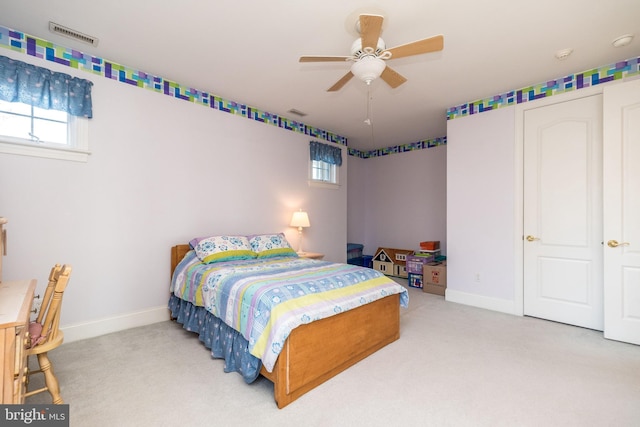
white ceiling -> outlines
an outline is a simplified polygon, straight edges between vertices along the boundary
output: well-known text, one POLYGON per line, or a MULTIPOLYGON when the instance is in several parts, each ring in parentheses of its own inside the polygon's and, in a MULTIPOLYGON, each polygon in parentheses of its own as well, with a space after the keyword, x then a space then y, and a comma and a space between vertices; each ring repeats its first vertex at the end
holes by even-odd
POLYGON ((64 0, 0 0, 0 24, 62 45, 272 113, 293 119, 347 137, 349 146, 362 151, 446 136, 446 110, 450 107, 631 58, 640 56, 640 0, 458 0, 382 0, 378 1, 326 0, 316 2, 288 0, 257 1, 147 0, 126 1, 64 0), (301 55, 349 55, 352 42, 358 37, 355 26, 359 13, 381 14, 385 18, 382 36, 388 48, 443 33, 445 48, 441 52, 391 60, 387 64, 409 80, 394 90, 378 78, 370 87, 372 127, 364 123, 367 113, 367 85, 354 78, 340 92, 325 91, 349 70, 349 63, 298 63, 301 55), (48 31, 49 20, 100 39, 97 47, 59 36, 48 31), (626 47, 614 48, 611 43, 617 36, 633 33, 637 37, 626 47), (563 62, 554 58, 555 51, 571 47, 574 53, 563 62), (288 113, 292 108, 309 114, 303 119, 288 113))

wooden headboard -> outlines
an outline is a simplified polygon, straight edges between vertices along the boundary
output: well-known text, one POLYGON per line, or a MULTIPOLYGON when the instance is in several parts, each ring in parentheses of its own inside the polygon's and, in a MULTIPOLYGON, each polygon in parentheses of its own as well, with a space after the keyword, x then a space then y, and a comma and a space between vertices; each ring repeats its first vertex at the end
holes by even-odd
POLYGON ((189 244, 182 244, 180 245, 176 245, 171 248, 171 278, 173 275, 173 273, 179 262, 183 259, 187 252, 191 249, 189 244))

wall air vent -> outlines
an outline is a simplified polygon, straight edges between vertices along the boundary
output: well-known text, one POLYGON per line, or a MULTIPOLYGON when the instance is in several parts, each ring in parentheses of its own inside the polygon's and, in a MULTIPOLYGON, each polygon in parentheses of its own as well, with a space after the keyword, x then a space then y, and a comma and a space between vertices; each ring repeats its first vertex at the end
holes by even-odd
POLYGON ((57 24, 53 22, 49 22, 49 30, 54 33, 73 39, 95 46, 99 45, 98 44, 98 38, 84 34, 77 31, 61 25, 57 24))

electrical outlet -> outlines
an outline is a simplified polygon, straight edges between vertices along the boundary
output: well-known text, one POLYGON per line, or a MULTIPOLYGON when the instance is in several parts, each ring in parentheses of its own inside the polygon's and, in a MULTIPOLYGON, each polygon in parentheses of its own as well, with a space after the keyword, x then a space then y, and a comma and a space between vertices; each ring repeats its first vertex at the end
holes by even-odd
POLYGON ((478 283, 480 282, 480 273, 475 273, 474 276, 474 281, 478 283))

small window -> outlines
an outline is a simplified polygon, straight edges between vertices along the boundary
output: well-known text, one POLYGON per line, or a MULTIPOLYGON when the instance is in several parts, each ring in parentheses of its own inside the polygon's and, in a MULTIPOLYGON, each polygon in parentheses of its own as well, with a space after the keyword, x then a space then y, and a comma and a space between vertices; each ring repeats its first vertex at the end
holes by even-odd
POLYGON ((311 179, 315 181, 325 182, 323 183, 338 184, 337 177, 337 166, 323 161, 315 160, 311 160, 311 179))
POLYGON ((334 145, 325 144, 317 141, 310 141, 309 146, 310 153, 309 162, 309 182, 312 186, 332 188, 336 189, 339 188, 339 168, 342 164, 342 149, 334 145))
POLYGON ((40 109, 31 105, 15 102, 8 102, 0 100, 0 152, 14 154, 80 161, 87 161, 88 153, 88 132, 87 119, 73 116, 63 111, 40 109))

